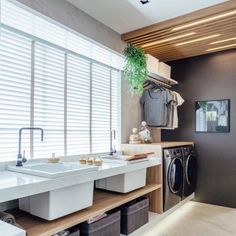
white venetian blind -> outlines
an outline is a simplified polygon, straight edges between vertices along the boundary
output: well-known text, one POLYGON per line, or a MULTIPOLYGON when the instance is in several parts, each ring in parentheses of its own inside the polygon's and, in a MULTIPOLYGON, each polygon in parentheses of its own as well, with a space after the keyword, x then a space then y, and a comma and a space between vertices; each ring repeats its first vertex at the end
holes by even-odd
POLYGON ((64 87, 65 61, 65 56, 64 52, 58 50, 48 46, 36 42, 35 47, 35 66, 34 73, 35 77, 34 96, 34 126, 43 128, 45 132, 44 141, 40 142, 39 134, 35 138, 34 157, 49 157, 53 151, 58 155, 64 155, 64 87))
POLYGON ((71 155, 75 154, 88 153, 90 152, 90 62, 88 61, 72 55, 68 55, 67 60, 67 154, 71 155))
POLYGON ((122 66, 122 57, 108 49, 46 18, 14 1, 1 0, 0 52, 0 161, 16 159, 18 142, 18 132, 21 127, 40 127, 44 129, 44 141, 40 142, 40 131, 35 131, 31 137, 29 131, 24 131, 21 151, 26 150, 26 157, 39 158, 47 158, 54 152, 58 155, 72 155, 104 152, 108 152, 110 147, 110 131, 114 129, 119 137, 120 91, 119 83, 120 79, 120 72, 116 69, 122 66))
POLYGON ((110 122, 111 116, 111 105, 110 100, 111 96, 110 87, 110 75, 111 71, 107 68, 99 65, 93 64, 92 71, 92 108, 91 106, 92 112, 92 152, 105 152, 109 151, 109 145, 111 126, 110 122))
MULTIPOLYGON (((30 101, 31 79, 31 41, 28 39, 3 29, 2 28, 0 36, 0 155, 1 159, 16 159, 18 144, 18 128, 30 125, 30 101)), ((29 154, 29 133, 24 134, 24 145, 23 149, 26 149, 26 154, 29 154)))

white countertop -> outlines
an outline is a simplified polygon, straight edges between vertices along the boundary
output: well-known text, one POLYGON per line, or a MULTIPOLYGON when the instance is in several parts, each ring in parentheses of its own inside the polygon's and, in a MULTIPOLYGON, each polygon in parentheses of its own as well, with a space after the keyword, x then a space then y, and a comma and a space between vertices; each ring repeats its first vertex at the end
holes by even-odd
POLYGON ((139 146, 137 147, 144 146, 160 146, 162 148, 169 148, 183 146, 190 145, 194 145, 194 143, 193 142, 185 141, 186 142, 182 141, 181 142, 173 141, 169 142, 171 141, 166 142, 168 141, 164 142, 159 142, 148 144, 121 144, 122 147, 127 146, 139 146))
POLYGON ((85 174, 81 175, 74 175, 52 179, 45 178, 31 175, 23 174, 15 172, 7 171, 0 171, 0 203, 36 194, 66 187, 74 185, 104 178, 121 174, 134 171, 139 169, 146 168, 157 165, 161 164, 161 158, 149 158, 149 160, 141 162, 129 164, 117 164, 105 162, 98 170, 89 172, 85 174))
POLYGON ((2 236, 26 236, 26 232, 25 231, 14 226, 0 220, 0 232, 2 236))

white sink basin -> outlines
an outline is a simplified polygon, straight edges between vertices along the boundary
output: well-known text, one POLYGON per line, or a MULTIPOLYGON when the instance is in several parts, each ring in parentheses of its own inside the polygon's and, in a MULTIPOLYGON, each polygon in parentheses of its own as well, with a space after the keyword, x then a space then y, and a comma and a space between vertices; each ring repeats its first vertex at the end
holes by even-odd
POLYGON ((10 166, 8 166, 8 170, 32 175, 49 178, 56 178, 71 175, 79 174, 83 174, 88 172, 97 170, 98 168, 97 166, 81 165, 80 163, 76 162, 61 162, 59 163, 45 163, 31 164, 27 164, 22 167, 10 166))
MULTIPOLYGON (((91 181, 84 183, 50 191, 19 199, 19 208, 24 211, 28 212, 33 215, 40 217, 47 220, 53 220, 63 216, 80 210, 91 206, 93 202, 94 181, 91 181)), ((98 169, 98 166, 82 165, 78 162, 63 162, 59 163, 49 163, 27 164, 22 167, 8 166, 8 170, 16 172, 44 177, 49 178, 55 178, 72 175, 81 175, 98 169)))

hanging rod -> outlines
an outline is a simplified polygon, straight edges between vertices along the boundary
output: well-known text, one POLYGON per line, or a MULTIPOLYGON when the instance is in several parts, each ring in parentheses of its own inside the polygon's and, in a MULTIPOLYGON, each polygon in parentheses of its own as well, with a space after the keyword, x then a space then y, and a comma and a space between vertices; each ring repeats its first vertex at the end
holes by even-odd
POLYGON ((145 83, 148 83, 148 81, 151 81, 152 83, 156 83, 155 84, 165 88, 171 88, 171 85, 165 83, 152 78, 148 77, 146 81, 144 82, 144 88, 148 86, 148 84, 146 86, 145 83))
POLYGON ((153 73, 149 72, 148 75, 148 79, 154 79, 155 81, 162 82, 162 83, 170 85, 170 86, 177 85, 178 83, 177 81, 167 77, 161 74, 153 73))

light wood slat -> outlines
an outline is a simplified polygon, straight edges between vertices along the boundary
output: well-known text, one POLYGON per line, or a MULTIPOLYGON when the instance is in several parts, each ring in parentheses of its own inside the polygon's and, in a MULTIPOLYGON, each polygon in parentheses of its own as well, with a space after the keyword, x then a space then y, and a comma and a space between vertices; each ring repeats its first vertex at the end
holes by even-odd
MULTIPOLYGON (((136 30, 126 33, 122 34, 122 39, 125 41, 131 40, 130 39, 139 37, 141 35, 147 34, 167 28, 169 28, 184 24, 188 22, 192 21, 211 16, 212 15, 228 11, 235 9, 236 5, 236 1, 232 0, 222 3, 203 9, 190 13, 165 21, 158 23, 136 30)), ((158 15, 158 10, 157 13, 158 15)))
MULTIPOLYGON (((211 48, 213 48, 230 44, 232 44, 236 43, 236 40, 230 42, 226 42, 220 43, 216 45, 208 45, 214 40, 203 40, 205 41, 201 41, 194 43, 192 43, 184 45, 178 46, 168 45, 154 49, 146 50, 146 53, 153 54, 157 53, 160 55, 164 53, 169 53, 170 51, 172 55, 174 53, 173 50, 177 52, 177 53, 180 52, 186 51, 184 52, 190 52, 192 51, 197 52, 211 48)), ((224 39, 224 37, 218 37, 214 39, 218 41, 219 40, 224 39)), ((230 37, 232 36, 226 36, 226 38, 230 37)))
MULTIPOLYGON (((228 12, 236 9, 236 1, 232 0, 191 13, 166 21, 159 23, 131 32, 123 34, 122 37, 126 42, 131 43, 141 48, 145 44, 186 34, 186 33, 195 32, 195 34, 186 37, 174 39, 170 41, 160 43, 147 47, 143 47, 144 51, 156 57, 162 61, 168 61, 190 57, 210 53, 206 51, 206 49, 236 43, 236 41, 230 42, 226 42, 215 45, 207 45, 211 42, 217 41, 229 38, 236 37, 236 14, 212 21, 207 22, 187 28, 175 31, 172 31, 173 28, 213 16, 220 14, 224 14, 228 12), (213 38, 178 46, 176 44, 188 41, 213 35, 220 34, 220 36, 213 38)), ((218 51, 227 50, 230 48, 216 50, 218 51)))
MULTIPOLYGON (((137 42, 129 42, 141 47, 143 47, 141 46, 148 43, 152 43, 160 40, 164 40, 169 38, 187 34, 190 33, 196 33, 193 35, 187 36, 180 38, 179 38, 166 42, 161 43, 170 43, 176 40, 181 41, 185 40, 185 39, 190 37, 190 38, 202 36, 210 35, 215 32, 218 32, 223 29, 228 31, 236 25, 236 17, 230 21, 230 25, 228 21, 221 24, 219 24, 216 22, 215 21, 214 25, 207 25, 204 27, 200 27, 196 30, 197 29, 185 30, 181 31, 181 33, 179 32, 174 32, 170 33, 167 35, 159 35, 154 38, 143 41, 137 42)), ((146 47, 144 48, 153 47, 156 45, 146 47)))
MULTIPOLYGON (((158 51, 158 55, 162 56, 166 54, 172 54, 172 55, 185 52, 185 53, 189 53, 193 52, 196 53, 201 51, 201 52, 211 48, 214 48, 222 46, 236 43, 236 40, 230 42, 226 42, 215 45, 208 45, 213 41, 207 40, 204 41, 196 43, 198 44, 194 43, 193 42, 194 46, 190 44, 186 45, 176 46, 168 46, 165 48, 159 48, 158 51)), ((147 50, 146 52, 150 54, 155 54, 155 50, 147 50)), ((220 40, 222 38, 216 38, 220 40)))
MULTIPOLYGON (((27 230, 28 236, 49 236, 56 233, 85 221, 90 218, 110 210, 122 205, 130 201, 139 197, 150 193, 157 190, 161 189, 161 184, 152 183, 148 182, 148 184, 144 187, 126 194, 116 193, 113 192, 96 190, 95 193, 93 206, 80 211, 58 219, 53 221, 47 221, 31 215, 20 211, 15 213, 14 214, 16 218, 17 223, 18 223, 27 230)), ((157 201, 161 201, 161 199, 154 199, 157 201)))
MULTIPOLYGON (((184 53, 173 56, 174 55, 164 55, 163 57, 158 54, 159 58, 164 62, 172 61, 181 59, 186 58, 187 58, 203 55, 210 54, 215 52, 219 52, 223 50, 216 50, 211 52, 203 51, 202 52, 202 53, 197 52, 193 53, 188 53, 184 54, 184 53), (168 60, 167 60, 164 58, 168 58, 168 60)), ((224 50, 224 51, 232 49, 235 49, 236 47, 230 47, 232 48, 228 48, 224 50)), ((158 57, 155 55, 154 55, 154 56, 158 57)))
MULTIPOLYGON (((206 30, 206 34, 198 35, 197 35, 194 37, 186 37, 185 39, 179 40, 174 40, 170 42, 166 43, 159 44, 151 47, 144 48, 145 52, 160 51, 160 49, 162 49, 166 50, 171 47, 176 47, 177 50, 179 48, 183 46, 175 46, 175 44, 181 43, 187 41, 196 39, 200 38, 204 38, 206 36, 207 32, 206 30)), ((234 31, 235 33, 229 33, 229 30, 227 29, 220 31, 212 32, 208 35, 222 34, 220 36, 208 39, 202 40, 203 41, 198 41, 198 43, 202 43, 205 44, 216 41, 229 38, 236 37, 236 25, 234 27, 230 28, 230 31, 234 31)), ((196 41, 195 43, 191 43, 183 45, 184 46, 191 47, 196 46, 196 41)))
MULTIPOLYGON (((210 29, 212 32, 212 30, 216 30, 222 27, 229 26, 228 24, 229 20, 231 23, 235 23, 236 22, 236 18, 235 16, 231 16, 231 17, 220 19, 222 20, 219 20, 202 25, 197 25, 197 26, 186 29, 181 30, 181 34, 184 34, 192 32, 196 32, 200 33, 202 31, 206 30, 206 28, 210 29)), ((171 28, 169 28, 164 31, 158 31, 145 36, 139 37, 128 42, 133 43, 137 45, 141 45, 145 43, 142 42, 149 43, 155 41, 156 41, 157 37, 159 41, 159 39, 164 39, 166 38, 180 35, 179 31, 171 31, 171 28)))

